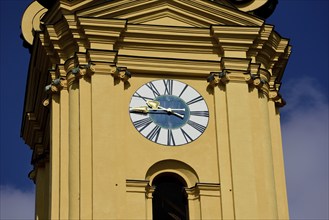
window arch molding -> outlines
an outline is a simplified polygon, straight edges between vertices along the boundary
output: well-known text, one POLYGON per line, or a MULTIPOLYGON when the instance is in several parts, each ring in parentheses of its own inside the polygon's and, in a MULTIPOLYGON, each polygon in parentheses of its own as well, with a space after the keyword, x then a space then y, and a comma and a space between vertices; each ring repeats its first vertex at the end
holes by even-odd
POLYGON ((177 160, 163 160, 154 164, 150 167, 146 173, 145 178, 145 180, 149 181, 149 185, 152 186, 153 182, 154 179, 158 176, 165 173, 172 173, 176 174, 182 178, 183 178, 188 188, 194 187, 199 181, 198 175, 192 167, 185 163, 177 160))

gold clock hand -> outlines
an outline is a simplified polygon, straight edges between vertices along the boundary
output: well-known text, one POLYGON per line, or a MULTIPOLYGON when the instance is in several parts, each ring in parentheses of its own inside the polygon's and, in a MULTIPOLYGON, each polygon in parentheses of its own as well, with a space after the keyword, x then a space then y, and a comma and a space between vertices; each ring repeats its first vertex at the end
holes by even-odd
MULTIPOLYGON (((184 115, 178 113, 173 111, 174 110, 176 109, 166 108, 164 108, 160 106, 158 106, 158 108, 166 111, 169 113, 173 114, 181 118, 184 118, 184 115)), ((184 110, 185 112, 185 109, 184 110)))
POLYGON ((146 106, 141 106, 139 107, 134 107, 130 108, 130 112, 135 112, 144 113, 148 113, 149 111, 148 112, 148 107, 146 106))
POLYGON ((185 109, 177 109, 165 108, 161 106, 160 107, 160 102, 153 100, 148 100, 147 102, 146 100, 146 104, 153 110, 160 109, 167 111, 167 112, 175 115, 181 118, 184 118, 184 115, 178 113, 173 111, 174 110, 185 111, 185 109))
POLYGON ((160 102, 153 100, 147 100, 146 102, 147 106, 148 106, 152 109, 158 109, 158 108, 160 104, 160 102))
MULTIPOLYGON (((154 109, 150 109, 146 106, 142 106, 138 107, 132 107, 130 108, 130 112, 134 112, 147 113, 151 111, 169 111, 166 109, 160 109, 162 108, 154 109)), ((182 110, 184 109, 180 109, 178 110, 182 110)))

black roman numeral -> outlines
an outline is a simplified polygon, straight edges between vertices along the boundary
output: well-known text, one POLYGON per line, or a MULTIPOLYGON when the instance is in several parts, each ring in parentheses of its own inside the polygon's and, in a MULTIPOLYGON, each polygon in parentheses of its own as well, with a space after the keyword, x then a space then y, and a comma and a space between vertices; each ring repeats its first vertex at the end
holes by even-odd
POLYGON ((160 96, 160 94, 156 87, 155 86, 152 82, 147 83, 146 85, 153 93, 154 97, 160 96))
POLYGON ((161 127, 157 125, 150 131, 150 133, 145 137, 147 138, 152 141, 153 141, 153 138, 155 142, 157 142, 161 129, 161 127))
POLYGON ((172 95, 173 93, 173 80, 163 80, 165 86, 165 90, 164 94, 167 95, 172 95))
POLYGON ((190 111, 190 115, 199 116, 205 117, 209 117, 209 112, 207 111, 190 111))
POLYGON ((188 86, 189 85, 185 85, 185 86, 178 97, 181 97, 183 93, 184 93, 188 86))
POLYGON ((205 131, 206 127, 193 121, 190 120, 186 123, 188 124, 201 133, 203 133, 205 131))
POLYGON ((172 131, 171 129, 168 129, 167 141, 167 145, 170 146, 175 146, 175 141, 173 136, 172 131))
POLYGON ((150 125, 153 121, 152 119, 148 117, 149 118, 146 118, 136 121, 133 122, 134 126, 136 127, 138 131, 142 131, 143 130, 150 125))
POLYGON ((149 97, 142 96, 138 93, 137 92, 133 94, 133 97, 141 98, 142 99, 146 102, 148 100, 153 100, 153 98, 149 98, 149 97))
POLYGON ((193 141, 193 139, 188 135, 186 131, 181 128, 180 129, 187 143, 193 141))
POLYGON ((195 98, 186 103, 188 105, 190 105, 203 100, 202 96, 199 96, 195 98))

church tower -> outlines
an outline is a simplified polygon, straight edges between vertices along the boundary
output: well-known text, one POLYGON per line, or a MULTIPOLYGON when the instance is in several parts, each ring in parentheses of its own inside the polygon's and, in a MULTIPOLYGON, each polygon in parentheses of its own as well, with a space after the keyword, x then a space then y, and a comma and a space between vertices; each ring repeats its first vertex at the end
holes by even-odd
POLYGON ((31 3, 24 13, 22 23, 22 35, 26 46, 31 53, 21 133, 22 137, 32 150, 32 163, 34 168, 28 176, 36 183, 36 219, 157 219, 289 219, 281 139, 279 108, 285 104, 279 93, 282 76, 290 54, 289 40, 281 37, 265 20, 275 9, 276 0, 50 0, 38 0, 31 3))

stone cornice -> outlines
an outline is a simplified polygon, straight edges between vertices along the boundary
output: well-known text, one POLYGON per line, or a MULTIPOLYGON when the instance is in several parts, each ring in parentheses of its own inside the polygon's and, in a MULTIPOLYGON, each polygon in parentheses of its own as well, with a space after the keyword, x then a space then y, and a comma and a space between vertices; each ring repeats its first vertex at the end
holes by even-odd
MULTIPOLYGON (((128 24, 127 29, 124 34, 123 43, 148 44, 152 47, 152 44, 157 46, 158 48, 164 45, 165 47, 176 46, 176 47, 183 46, 188 48, 207 47, 213 48, 214 46, 211 39, 209 28, 199 28, 179 27, 175 27, 150 25, 128 24)), ((175 48, 178 50, 181 48, 175 48)))
POLYGON ((210 1, 194 0, 173 0, 169 1, 143 0, 135 1, 133 2, 129 0, 123 0, 109 4, 106 3, 79 11, 77 16, 104 17, 111 17, 128 19, 133 23, 144 23, 157 18, 156 16, 166 11, 167 13, 176 14, 184 21, 198 27, 205 27, 209 24, 219 24, 257 26, 261 25, 263 21, 253 16, 240 12, 233 8, 225 6, 221 4, 217 4, 210 1))
MULTIPOLYGON (((288 40, 282 38, 274 32, 272 26, 266 25, 257 27, 217 25, 208 26, 208 28, 178 27, 131 24, 125 19, 78 17, 75 15, 64 15, 61 21, 51 25, 46 25, 45 31, 40 34, 40 38, 47 50, 51 60, 55 61, 59 59, 59 63, 63 64, 77 52, 84 52, 89 49, 122 50, 125 55, 132 55, 136 56, 137 51, 146 51, 155 56, 165 56, 165 53, 175 54, 180 58, 191 59, 193 55, 202 59, 216 59, 215 55, 220 57, 231 51, 237 51, 245 54, 246 57, 254 59, 252 62, 261 63, 263 68, 268 69, 275 68, 275 72, 279 77, 286 63, 286 59, 289 55, 289 49, 288 40), (208 54, 205 58, 202 54, 208 54)), ((87 14, 79 13, 85 16, 87 14)))
POLYGON ((114 49, 114 45, 118 40, 121 34, 124 30, 126 26, 126 20, 112 19, 90 18, 78 17, 78 24, 81 28, 80 35, 80 40, 84 40, 87 44, 87 48, 100 49, 107 49, 112 50, 114 49))
POLYGON ((63 63, 64 62, 72 56, 74 52, 78 51, 78 45, 76 41, 73 37, 72 31, 72 27, 70 27, 69 23, 72 23, 73 19, 72 16, 67 16, 66 18, 61 20, 55 24, 53 25, 47 25, 46 28, 46 33, 48 33, 44 36, 50 38, 48 39, 51 43, 52 44, 52 48, 56 51, 57 56, 59 57, 61 61, 59 62, 63 63))
POLYGON ((247 27, 239 26, 241 27, 233 26, 223 26, 213 25, 211 28, 213 35, 218 41, 223 51, 240 51, 245 52, 249 50, 249 49, 253 44, 255 40, 259 36, 260 28, 262 27, 247 27))
POLYGON ((122 55, 118 55, 117 66, 127 66, 131 71, 135 73, 152 74, 163 74, 187 76, 202 76, 206 78, 209 74, 211 72, 215 71, 219 71, 220 67, 219 66, 219 61, 212 61, 194 60, 174 59, 166 58, 168 59, 149 57, 128 56, 122 55))
POLYGON ((135 180, 127 179, 126 182, 126 192, 143 193, 150 191, 148 190, 150 186, 149 185, 149 181, 147 180, 135 180))
POLYGON ((277 71, 271 72, 281 79, 284 70, 283 66, 285 67, 289 56, 291 52, 291 47, 289 44, 289 40, 281 37, 274 31, 274 27, 270 25, 264 25, 254 44, 247 53, 248 57, 254 57, 256 63, 262 63, 262 67, 268 70, 275 68, 277 69, 277 71))

